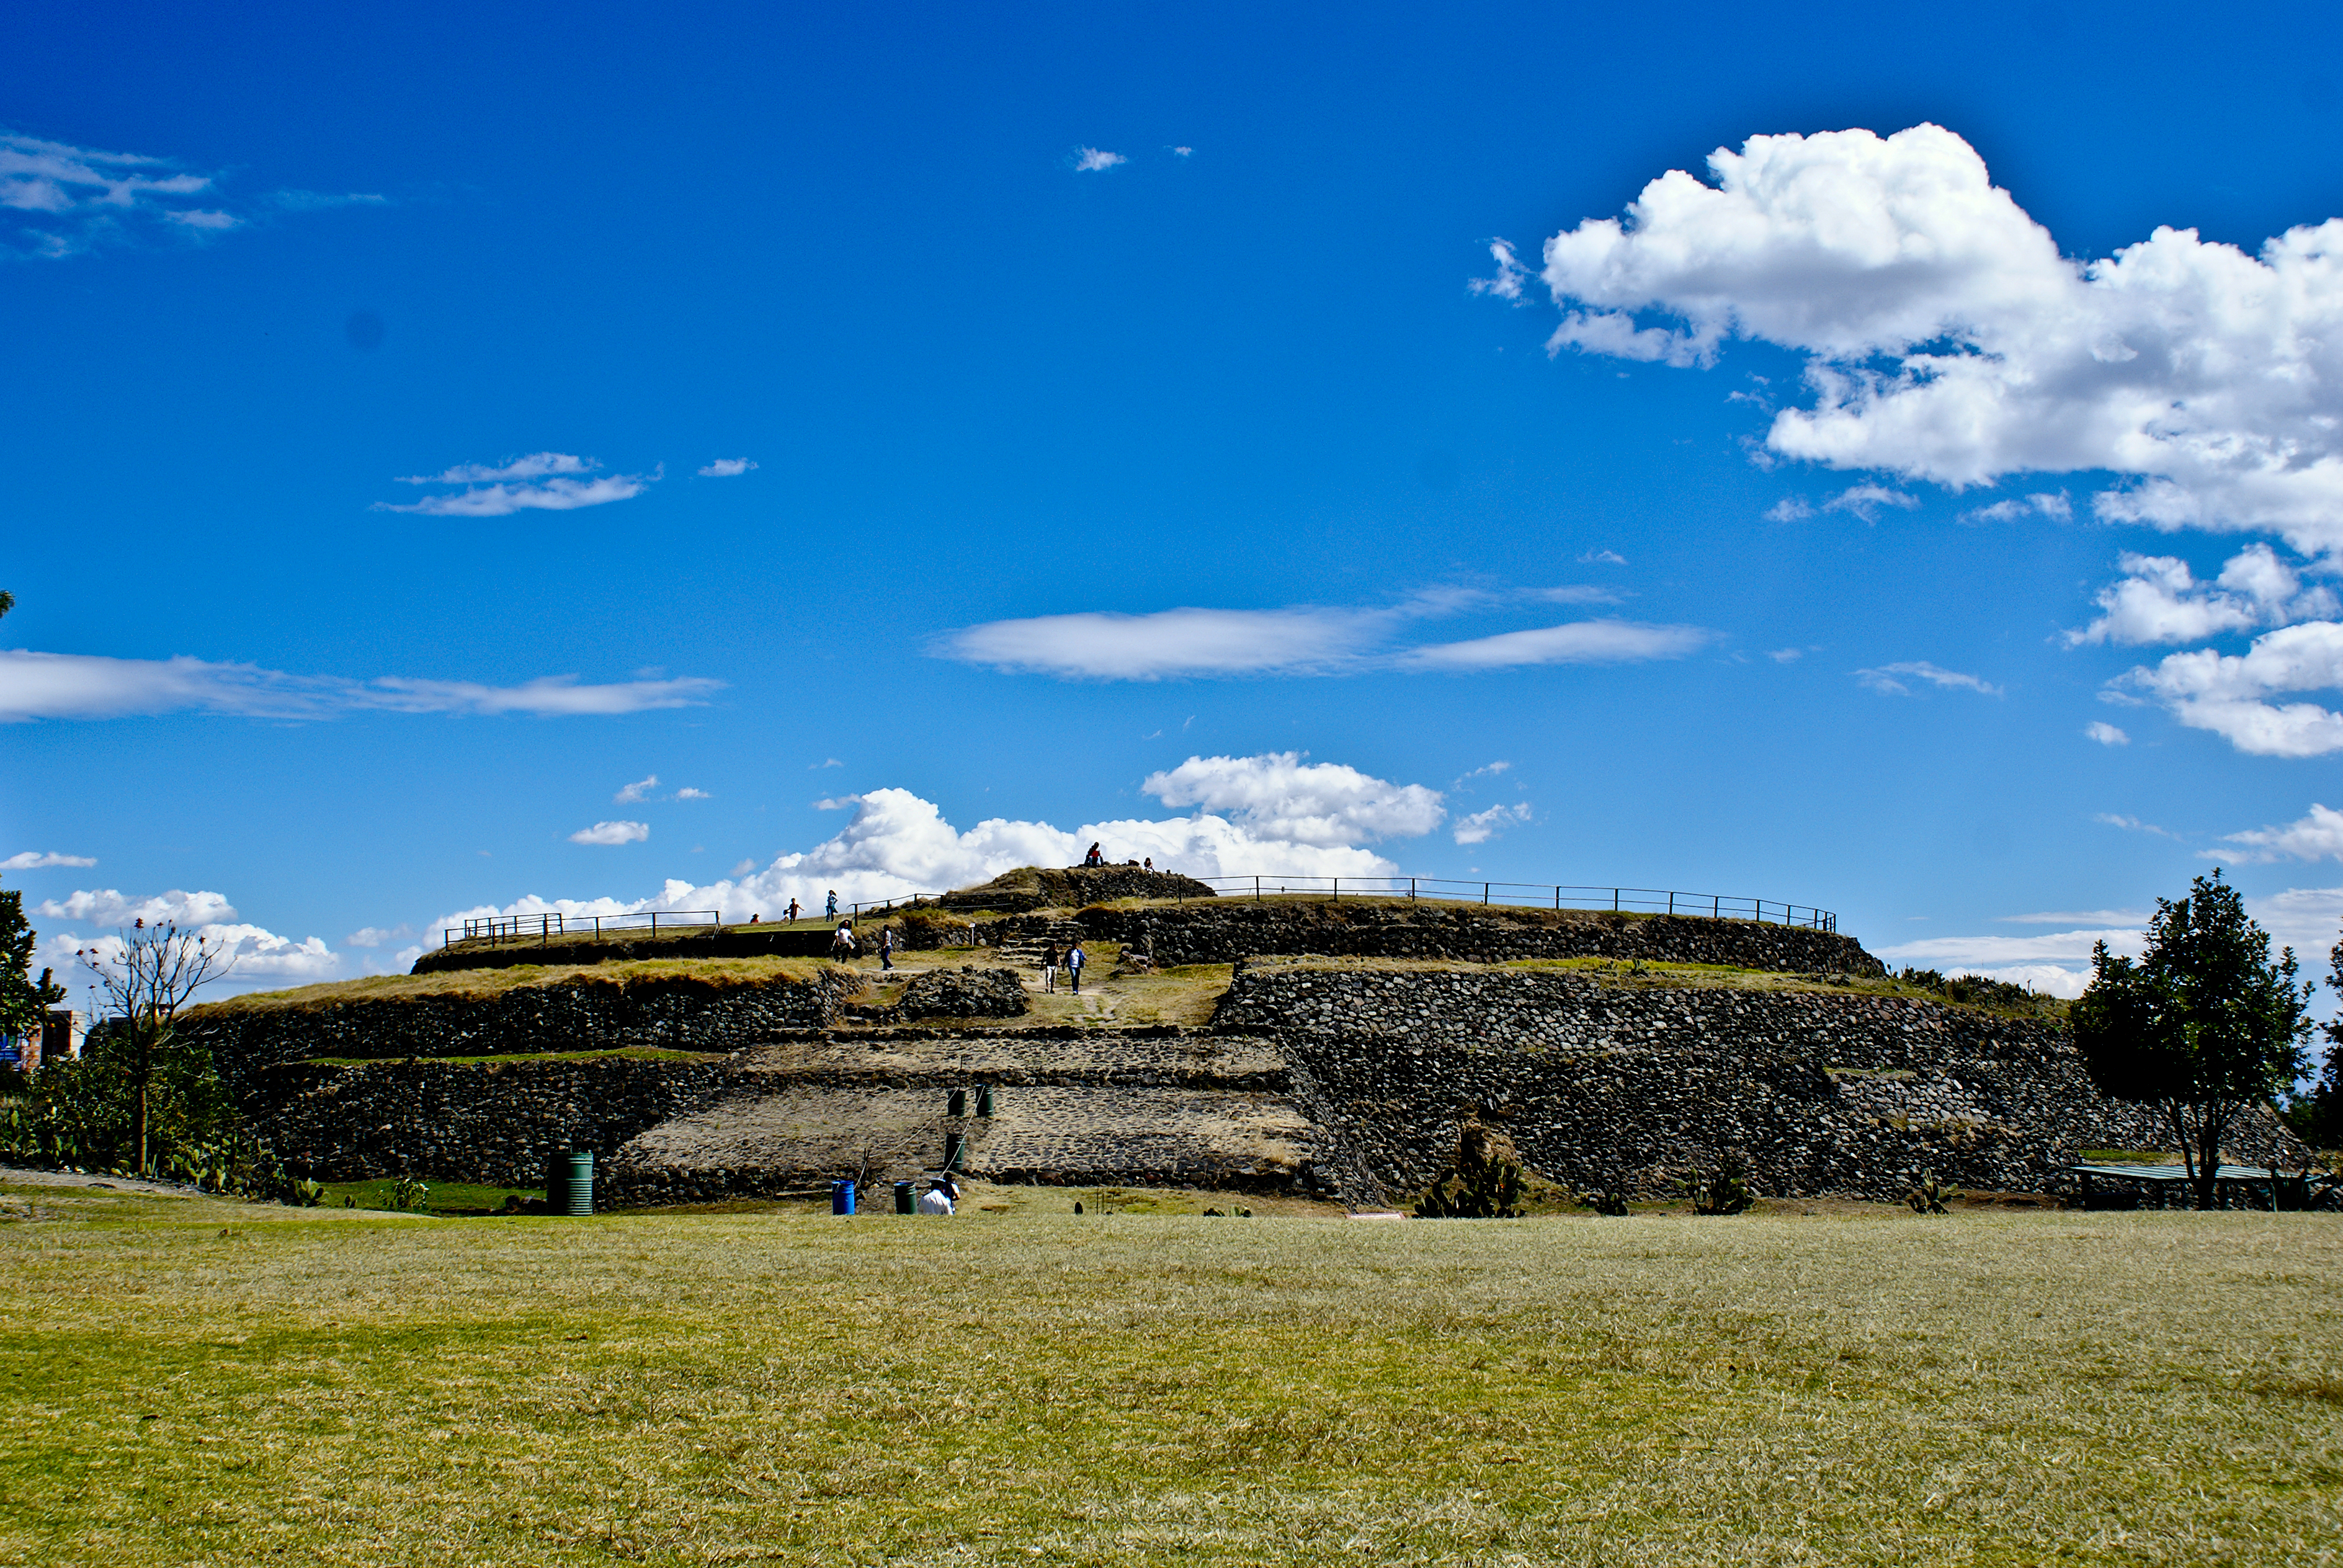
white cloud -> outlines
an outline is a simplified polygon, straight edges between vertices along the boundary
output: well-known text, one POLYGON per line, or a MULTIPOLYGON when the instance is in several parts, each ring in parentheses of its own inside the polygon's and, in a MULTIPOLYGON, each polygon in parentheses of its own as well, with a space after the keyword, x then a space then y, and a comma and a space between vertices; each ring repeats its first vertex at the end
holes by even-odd
POLYGON ((2343 608, 2328 587, 2303 589, 2298 568, 2282 560, 2265 544, 2254 544, 2227 561, 2215 586, 2197 582, 2185 560, 2126 553, 2117 558, 2124 579, 2102 590, 2095 599, 2104 613, 2083 629, 2064 634, 2068 647, 2107 641, 2130 645, 2197 640, 2223 633, 2335 617, 2343 608))
POLYGON ((711 793, 691 787, 685 787, 677 790, 671 799, 678 801, 712 799, 711 793))
POLYGON ((415 485, 458 485, 470 487, 449 493, 428 496, 412 504, 376 503, 375 509, 434 517, 493 518, 529 509, 564 511, 630 499, 660 478, 664 468, 647 474, 616 474, 580 478, 601 467, 597 460, 562 453, 542 452, 493 465, 458 465, 436 475, 402 477, 397 482, 415 485))
POLYGON ((1940 938, 1880 948, 1875 954, 1891 964, 1934 969, 1949 975, 1969 975, 2033 987, 2036 990, 2071 1000, 2089 984, 2092 945, 2102 939, 2117 955, 2136 957, 2145 949, 2145 930, 2135 926, 2068 930, 2037 937, 1991 936, 1940 938))
POLYGON ((1469 292, 1520 302, 1525 297, 1525 284, 1531 274, 1521 263, 1511 244, 1503 240, 1492 240, 1489 245, 1490 256, 1496 265, 1495 276, 1468 280, 1469 292))
POLYGON ((1174 146, 1168 149, 1175 156, 1182 158, 1190 157, 1192 154, 1193 148, 1188 146, 1174 146))
POLYGON ((2343 622, 2316 621, 2269 631, 2255 638, 2246 655, 2235 656, 2207 649, 2167 655, 2153 668, 2137 667, 2113 683, 2148 693, 2183 724, 2219 734, 2240 751, 2267 756, 2311 757, 2343 749, 2343 717, 2310 701, 2276 704, 2266 699, 2281 693, 2329 689, 2343 686, 2343 622))
POLYGON ((2096 813, 2091 820, 2127 831, 2139 832, 2177 842, 2183 841, 2180 835, 2162 827, 2146 822, 2133 816, 2110 813, 2096 813))
POLYGON ((2039 911, 1997 918, 2004 923, 2116 926, 2135 926, 2143 928, 2149 918, 2148 912, 2141 910, 2102 910, 2084 911, 2039 911))
POLYGON ((95 858, 81 857, 52 852, 27 851, 15 854, 0 862, 0 870, 20 870, 57 867, 87 868, 96 866, 98 862, 95 858))
MULTIPOLYGON (((1377 838, 1427 833, 1442 820, 1437 791, 1393 785, 1335 765, 1302 765, 1290 754, 1246 759, 1193 759, 1146 786, 1172 804, 1222 800, 1231 814, 1089 822, 1070 833, 1042 822, 988 819, 962 833, 945 821, 935 805, 899 788, 872 790, 839 803, 855 812, 841 832, 809 850, 779 856, 762 869, 702 885, 670 878, 657 895, 640 899, 548 899, 531 894, 504 905, 457 910, 426 926, 425 945, 435 946, 466 919, 558 912, 572 918, 663 910, 719 910, 729 921, 778 911, 793 897, 816 909, 832 888, 845 902, 884 900, 972 885, 1021 865, 1073 865, 1094 840, 1111 860, 1152 858, 1158 867, 1199 876, 1371 877, 1393 873, 1396 865, 1361 845, 1377 838)), ((421 946, 400 955, 408 962, 421 946)))
POLYGON ((1129 159, 1123 155, 1084 146, 1078 149, 1074 158, 1074 167, 1079 172, 1101 172, 1127 163, 1129 159))
POLYGON ((1854 672, 1859 682, 1869 689, 1890 695, 1910 695, 1910 689, 1900 677, 1925 680, 1941 689, 1967 689, 1987 696, 2001 697, 2004 690, 1975 676, 1942 668, 1927 661, 1898 662, 1854 672))
POLYGON ((1761 514, 1765 520, 1783 523, 1803 520, 1814 516, 1814 509, 1803 497, 1793 496, 1785 498, 1761 514))
POLYGON ((397 482, 412 485, 469 485, 511 481, 530 481, 556 476, 577 476, 590 473, 600 466, 597 460, 578 456, 547 451, 505 460, 498 465, 458 465, 434 475, 402 477, 397 482))
POLYGON ((1397 657, 1402 668, 1466 670, 1562 663, 1619 663, 1684 658, 1715 639, 1715 633, 1698 627, 1655 625, 1603 618, 1507 633, 1461 642, 1416 648, 1397 657))
POLYGON ((654 773, 640 780, 624 786, 613 795, 613 803, 628 804, 642 800, 659 783, 659 777, 654 773))
POLYGON ((700 477, 738 477, 759 467, 755 461, 744 458, 719 458, 695 470, 700 477))
POLYGON ((1175 769, 1149 776, 1141 789, 1172 808, 1194 806, 1207 812, 1228 812, 1239 829, 1262 838, 1331 849, 1390 837, 1413 837, 1430 832, 1443 818, 1441 792, 1418 785, 1396 786, 1342 764, 1304 763, 1299 751, 1245 757, 1191 758, 1175 769))
POLYGON ((818 770, 834 768, 840 768, 845 766, 839 759, 830 758, 818 764, 809 765, 809 770, 818 770))
POLYGON ((214 176, 178 170, 169 160, 147 156, 106 152, 0 132, 0 211, 12 248, 55 258, 73 255, 105 241, 132 238, 142 224, 159 224, 185 230, 216 230, 236 225, 231 215, 193 205, 213 189, 214 176))
POLYGON ((2313 861, 2328 858, 2343 859, 2343 813, 2314 802, 2306 816, 2290 824, 2226 835, 2223 842, 2245 846, 2239 852, 2210 851, 2207 857, 2247 863, 2289 859, 2313 861))
POLYGON ((1827 500, 1822 509, 1825 511, 1843 510, 1854 514, 1867 523, 1875 522, 1880 507, 1890 507, 1906 510, 1915 509, 1919 504, 1916 497, 1877 485, 1866 483, 1854 486, 1827 500))
POLYGON ((395 677, 367 679, 295 676, 246 664, 214 663, 184 657, 165 660, 140 660, 0 649, 0 723, 45 719, 97 719, 182 712, 317 720, 363 711, 561 715, 617 714, 700 704, 724 683, 699 678, 585 685, 573 676, 541 678, 513 687, 395 677))
POLYGON ((1523 598, 1544 602, 1565 604, 1614 604, 1622 601, 1620 591, 1590 585, 1569 585, 1525 590, 1523 598))
POLYGON ((2103 746, 2115 747, 2127 746, 2131 742, 2127 733, 2118 727, 2104 721, 2094 721, 2087 725, 2083 733, 2088 739, 2103 746))
POLYGON ((1532 813, 1530 806, 1524 802, 1510 806, 1499 805, 1459 819, 1454 825, 1453 836, 1454 842, 1461 846, 1483 843, 1497 836, 1509 825, 1531 821, 1532 813))
POLYGON ((1486 776, 1494 777, 1510 770, 1513 765, 1509 760, 1496 760, 1485 766, 1473 769, 1456 779, 1452 785, 1452 789, 1461 787, 1473 779, 1486 776))
POLYGON ((1960 516, 1960 521, 1970 523, 2011 522, 2039 517, 2057 521, 2071 521, 2072 507, 2067 493, 2062 490, 2055 494, 2042 493, 2029 494, 2022 499, 2013 498, 1964 512, 1960 516))
POLYGON ((1387 616, 1366 612, 1302 608, 1261 611, 1184 608, 1141 615, 1088 612, 988 623, 951 634, 939 648, 945 656, 1003 669, 1105 679, 1153 679, 1182 675, 1294 674, 1322 670, 1356 655, 1383 634, 1387 616))
POLYGON ((1795 646, 1768 651, 1765 657, 1777 663, 1784 664, 1796 661, 1803 657, 1805 650, 1795 646))
POLYGON ((1951 131, 1923 124, 1883 139, 1868 130, 1759 136, 1708 158, 1713 184, 1674 170, 1649 183, 1621 220, 1590 219, 1546 242, 1541 276, 1564 316, 1549 347, 1681 366, 1712 363, 1726 339, 1748 337, 1803 353, 1811 406, 1777 412, 1765 439, 1775 455, 1961 487, 1993 484, 2007 474, 2115 472, 2131 482, 2094 500, 2100 515, 2167 528, 2275 528, 2307 555, 2343 546, 2343 218, 2291 230, 2263 244, 2258 256, 2167 226, 2106 259, 2075 261, 1991 179, 1976 152, 1951 131))
POLYGON ((142 920, 149 926, 170 922, 190 929, 236 920, 236 910, 216 892, 172 890, 162 894, 142 897, 126 897, 116 890, 76 890, 63 900, 44 900, 33 911, 42 919, 111 927, 127 926, 142 920))
POLYGON ((1629 564, 1625 558, 1610 549, 1599 549, 1584 553, 1577 558, 1583 564, 1606 564, 1624 567, 1629 564))
POLYGON ((388 942, 410 939, 417 934, 413 927, 403 922, 395 928, 367 927, 347 935, 344 940, 350 946, 370 949, 381 946, 388 942))
POLYGON ((574 832, 568 836, 569 841, 582 845, 616 846, 648 840, 649 830, 648 824, 629 820, 599 821, 590 827, 574 832))

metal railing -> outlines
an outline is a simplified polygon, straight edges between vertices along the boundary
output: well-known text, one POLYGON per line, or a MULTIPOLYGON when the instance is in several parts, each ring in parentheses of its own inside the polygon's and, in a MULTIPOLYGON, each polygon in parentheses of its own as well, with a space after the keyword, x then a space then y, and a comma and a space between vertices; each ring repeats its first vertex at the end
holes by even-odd
POLYGON ((1628 912, 1740 919, 1836 932, 1835 912, 1749 896, 1692 893, 1667 890, 1478 881, 1407 876, 1339 878, 1282 876, 1196 877, 1222 897, 1318 897, 1339 902, 1341 898, 1423 900, 1520 907, 1593 909, 1628 912))
POLYGON ((456 928, 443 929, 443 948, 458 941, 490 940, 498 943, 535 938, 542 946, 552 935, 601 935, 607 930, 646 929, 656 935, 664 920, 667 929, 720 926, 720 911, 671 911, 655 910, 630 914, 566 917, 558 911, 529 916, 504 916, 464 920, 459 939, 456 928))
MULTIPOLYGON (((1404 900, 1513 907, 1585 909, 1769 922, 1835 933, 1838 917, 1833 911, 1755 897, 1634 888, 1522 883, 1404 876, 1335 878, 1272 875, 1188 878, 1212 887, 1219 897, 1404 900)), ((663 929, 721 926, 720 913, 711 911, 650 911, 621 915, 565 917, 558 913, 465 920, 459 940, 502 942, 535 939, 541 944, 555 935, 646 928, 654 933, 663 929)), ((841 904, 839 913, 850 920, 903 909, 933 906, 943 894, 921 893, 841 904)), ((443 947, 459 939, 452 927, 443 932, 443 947)), ((801 920, 840 918, 806 911, 801 920)))

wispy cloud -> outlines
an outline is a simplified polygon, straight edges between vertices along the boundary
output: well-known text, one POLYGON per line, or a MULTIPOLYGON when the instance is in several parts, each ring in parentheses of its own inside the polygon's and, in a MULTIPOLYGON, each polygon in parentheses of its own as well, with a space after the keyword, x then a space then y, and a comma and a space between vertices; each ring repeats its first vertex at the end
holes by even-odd
POLYGON ((2181 835, 2165 828, 2146 822, 2133 816, 2113 813, 2097 813, 2091 818, 2094 821, 2125 830, 2137 832, 2178 842, 2184 841, 2181 835))
POLYGON ((2206 850, 2207 858, 2242 862, 2265 862, 2286 859, 2311 861, 2330 858, 2343 860, 2343 813, 2314 802, 2307 815, 2290 824, 2226 835, 2223 842, 2242 847, 2235 851, 2206 850))
POLYGON ((1083 146, 1075 152, 1073 166, 1079 172, 1102 172, 1129 162, 1124 155, 1083 146))
POLYGON ((109 245, 152 239, 202 240, 286 215, 353 206, 388 206, 387 196, 372 194, 330 194, 292 189, 234 199, 223 189, 223 176, 190 170, 170 158, 89 148, 0 131, 0 251, 60 259, 109 245))
POLYGON ((1509 805, 1499 805, 1460 818, 1454 824, 1453 837, 1457 845, 1465 846, 1482 843, 1500 835, 1506 827, 1532 820, 1532 809, 1526 802, 1509 805))
POLYGON ((1814 508, 1802 497, 1793 496, 1785 498, 1765 510, 1762 515, 1765 520, 1784 523, 1804 520, 1814 516, 1814 508))
POLYGON ((2093 721, 2087 726, 2083 733, 2087 738, 2098 744, 2108 747, 2123 747, 2130 744, 2130 737, 2121 728, 2105 721, 2093 721))
POLYGON ((677 790, 671 799, 677 801, 712 799, 711 793, 692 787, 685 787, 677 790))
POLYGON ((581 845, 602 846, 616 846, 647 840, 650 831, 649 825, 639 821, 626 820, 598 821, 568 836, 569 841, 581 845))
POLYGON ((1272 611, 1185 608, 1138 615, 1090 612, 989 623, 948 635, 933 649, 939 656, 1016 672, 1042 673, 1074 678, 1149 680, 1181 677, 1320 676, 1388 670, 1462 670, 1562 663, 1613 663, 1682 657, 1715 638, 1704 628, 1603 618, 1517 631, 1463 641, 1393 648, 1390 644, 1408 626, 1432 617, 1578 591, 1548 589, 1505 595, 1460 588, 1425 590, 1398 606, 1378 608, 1296 607, 1272 611))
POLYGON ((515 686, 395 677, 362 680, 329 676, 295 676, 249 664, 215 663, 185 657, 164 660, 141 660, 0 649, 0 722, 65 719, 89 719, 186 712, 292 719, 323 719, 357 712, 570 715, 609 715, 702 704, 724 683, 699 677, 586 685, 574 676, 545 677, 515 686))
POLYGON ((98 863, 95 858, 75 856, 53 852, 28 851, 18 853, 0 861, 0 870, 20 870, 52 868, 91 868, 98 863))
POLYGON ((1966 511, 1960 515, 1960 521, 1972 524, 2017 521, 2037 517, 2063 522, 2072 519, 2072 507, 2066 491, 2054 493, 2033 493, 2021 499, 2013 498, 1966 511))
POLYGON ((1717 634, 1699 627, 1656 625, 1604 618, 1509 632, 1469 640, 1414 648, 1396 657, 1400 667, 1462 671, 1556 664, 1640 662, 1684 658, 1713 641, 1717 634))
POLYGON ((542 452, 490 465, 457 465, 437 475, 401 477, 397 482, 419 486, 435 485, 468 487, 453 492, 429 496, 409 505, 378 501, 373 509, 434 517, 493 518, 525 510, 571 510, 633 498, 662 476, 663 468, 649 474, 610 474, 581 478, 601 467, 597 460, 562 453, 542 452))
POLYGON ((1990 684, 1975 676, 1943 668, 1926 661, 1896 663, 1853 672, 1859 682, 1869 689, 1890 695, 1911 695, 1911 688, 1905 683, 1906 678, 1922 680, 1942 689, 1965 689, 1993 697, 2004 696, 2003 689, 1990 684))
POLYGON ((2148 911, 2142 910, 2099 910, 2081 911, 2041 911, 1998 917, 2002 923, 2081 925, 2104 927, 2119 926, 2144 926, 2149 917, 2148 911))
POLYGON ((409 939, 417 934, 413 927, 404 922, 394 928, 367 927, 346 935, 345 942, 350 946, 371 949, 395 941, 409 939))
POLYGON ((1629 564, 1625 557, 1607 548, 1588 551, 1581 554, 1577 559, 1583 564, 1606 564, 1624 567, 1629 564))
POLYGON ((636 803, 645 799, 659 784, 659 777, 654 773, 642 779, 623 786, 613 796, 613 803, 621 804, 636 803))
POLYGON ((1881 508, 1886 507, 1907 510, 1916 508, 1920 501, 1912 495, 1871 483, 1862 483, 1851 487, 1824 503, 1823 511, 1847 511, 1867 523, 1875 522, 1881 508))
POLYGON ((745 458, 718 458, 697 469, 697 476, 706 477, 738 477, 757 468, 759 465, 755 461, 745 458))

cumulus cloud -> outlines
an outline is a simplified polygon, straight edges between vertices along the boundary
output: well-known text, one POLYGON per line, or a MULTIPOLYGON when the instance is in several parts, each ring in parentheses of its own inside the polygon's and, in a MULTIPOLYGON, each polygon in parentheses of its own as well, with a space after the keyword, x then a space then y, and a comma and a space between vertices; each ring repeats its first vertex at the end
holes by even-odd
POLYGON ((1094 841, 1111 861, 1152 858, 1158 867, 1197 876, 1367 877, 1393 874, 1398 866, 1364 846, 1384 839, 1417 836, 1437 828, 1443 816, 1438 791, 1391 783, 1342 765, 1305 763, 1297 753, 1243 758, 1196 758, 1149 779, 1141 788, 1169 806, 1202 808, 1189 817, 1093 820, 1067 832, 1045 822, 991 819, 960 831, 930 801, 900 788, 871 790, 836 803, 854 814, 837 835, 810 849, 781 855, 759 870, 739 869, 712 884, 671 878, 657 894, 643 898, 549 899, 531 894, 504 905, 456 910, 425 927, 427 944, 468 919, 558 912, 571 918, 669 910, 719 910, 729 921, 777 911, 793 898, 817 909, 831 889, 846 902, 896 899, 976 884, 1020 865, 1073 865, 1094 841))
POLYGON ((20 870, 59 867, 87 868, 96 866, 98 862, 95 858, 75 856, 53 852, 27 851, 18 853, 0 861, 0 870, 20 870))
POLYGON ((595 475, 600 465, 597 460, 563 453, 541 452, 492 465, 458 465, 435 475, 401 477, 397 482, 422 486, 461 486, 467 487, 427 497, 409 504, 377 502, 374 509, 435 517, 492 518, 530 509, 565 511, 633 498, 661 477, 661 473, 595 475))
POLYGON ((2068 647, 2105 642, 2131 645, 2195 641, 2220 634, 2335 617, 2343 608, 2331 589, 2322 586, 2304 589, 2298 568, 2283 560, 2267 544, 2255 544, 2227 560, 2214 585, 2197 581, 2188 564, 2179 558, 2124 553, 2117 558, 2123 579, 2100 591, 2095 599, 2103 613, 2084 628, 2065 633, 2068 647))
POLYGON ((1508 826, 1530 821, 1532 818, 1531 807, 1525 802, 1509 806, 1499 805, 1458 819, 1453 827, 1453 839, 1460 846, 1480 844, 1498 836, 1508 826))
MULTIPOLYGON (((1976 151, 1952 131, 1924 124, 1883 138, 1868 130, 1760 136, 1710 155, 1707 181, 1678 169, 1650 182, 1621 218, 1590 219, 1547 240, 1539 276, 1563 316, 1548 347, 1674 366, 1707 365, 1736 336, 1803 354, 1810 404, 1777 411, 1764 440, 1768 454, 1959 487, 1989 485, 2010 474, 2114 472, 2127 481, 2093 500, 2101 516, 2167 528, 2274 528, 2307 555, 2343 547, 2343 219, 2291 229, 2249 253, 2167 226, 2103 259, 2075 260, 1991 178, 1976 151)), ((1499 246, 1500 280, 1521 264, 1499 246)))
POLYGON ((1074 157, 1074 168, 1079 172, 1102 172, 1129 162, 1125 155, 1087 146, 1078 148, 1074 157))
POLYGON ((2311 861, 2330 858, 2343 859, 2343 813, 2314 802, 2307 815, 2290 824, 2226 835, 2223 842, 2243 847, 2236 851, 2208 850, 2207 857, 2241 862, 2270 861, 2286 859, 2311 861))
POLYGON ((568 835, 569 841, 582 845, 616 846, 647 840, 649 835, 649 827, 642 822, 628 820, 600 821, 568 835))
POLYGON ((572 715, 608 715, 701 704, 724 684, 702 677, 582 685, 576 676, 544 677, 512 687, 398 677, 357 679, 327 676, 296 676, 247 664, 216 663, 183 657, 159 661, 17 650, 0 650, 0 723, 48 719, 103 719, 183 712, 295 719, 325 719, 353 712, 572 715))
POLYGON ((738 477, 757 468, 759 465, 755 461, 744 458, 718 458, 696 470, 699 477, 738 477))
POLYGON ((1141 789, 1172 808, 1194 806, 1206 812, 1226 812, 1240 828, 1261 838, 1328 848, 1429 833, 1444 816, 1441 792, 1418 785, 1396 786, 1342 764, 1302 762, 1303 753, 1285 752, 1247 757, 1190 758, 1177 768, 1150 775, 1141 789))
POLYGON ((198 927, 236 920, 236 910, 218 892, 171 890, 158 895, 126 897, 116 890, 76 890, 65 899, 44 900, 33 912, 45 920, 115 927, 143 921, 149 926, 172 922, 183 927, 198 927))
POLYGON ((654 773, 643 779, 625 785, 613 795, 613 803, 627 804, 638 802, 645 799, 659 784, 659 777, 654 773))
POLYGON ((1891 964, 1935 969, 1952 975, 1973 975, 2019 984, 2069 1000, 2079 995, 2089 982, 2093 944, 2104 940, 2112 953, 2137 958, 2145 949, 2145 930, 2137 925, 2080 929, 2029 937, 1987 936, 1939 938, 1879 948, 1875 954, 1891 964))
POLYGON ((2104 721, 2092 721, 2083 732, 2087 738, 2103 746, 2113 747, 2127 746, 2131 741, 2127 733, 2118 727, 2104 721))
POLYGON ((2183 724, 2217 733, 2238 750, 2257 755, 2310 758, 2343 749, 2343 717, 2312 701, 2274 702, 2268 699, 2284 694, 2330 689, 2343 685, 2343 622, 2315 621, 2263 633, 2242 656, 2205 649, 2168 655, 2153 668, 2135 668, 2112 684, 2117 692, 2127 689, 2148 694, 2183 724))
POLYGON ((2004 689, 1974 676, 1943 668, 1926 661, 1896 663, 1853 672, 1860 683, 1870 689, 1889 695, 1911 695, 1911 689, 1904 683, 1906 678, 1921 679, 1941 689, 1971 690, 1986 696, 2001 697, 2004 689))
POLYGON ((1607 590, 1573 587, 1494 596, 1470 590, 1431 590, 1390 608, 1346 609, 1307 607, 1265 611, 1182 608, 1141 615, 1081 613, 984 624, 950 634, 935 646, 937 655, 1011 671, 1104 679, 1152 679, 1184 677, 1336 675, 1377 670, 1458 670, 1559 663, 1615 663, 1684 657, 1717 635, 1695 626, 1657 626, 1605 618, 1463 641, 1391 649, 1388 645, 1405 626, 1423 618, 1516 598, 1571 601, 1611 597, 1607 590))

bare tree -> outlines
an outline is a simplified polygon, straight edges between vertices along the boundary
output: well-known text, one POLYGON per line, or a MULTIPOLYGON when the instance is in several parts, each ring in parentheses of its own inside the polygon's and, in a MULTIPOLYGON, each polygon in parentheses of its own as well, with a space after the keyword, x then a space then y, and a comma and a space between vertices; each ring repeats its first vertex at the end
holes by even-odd
POLYGON ((234 964, 227 945, 167 921, 150 927, 141 919, 119 934, 117 944, 98 943, 75 953, 80 962, 96 975, 98 987, 126 1032, 125 1055, 131 1081, 136 1168, 141 1175, 149 1174, 150 1090, 158 1056, 170 1039, 176 1011, 200 987, 226 977, 234 964))

